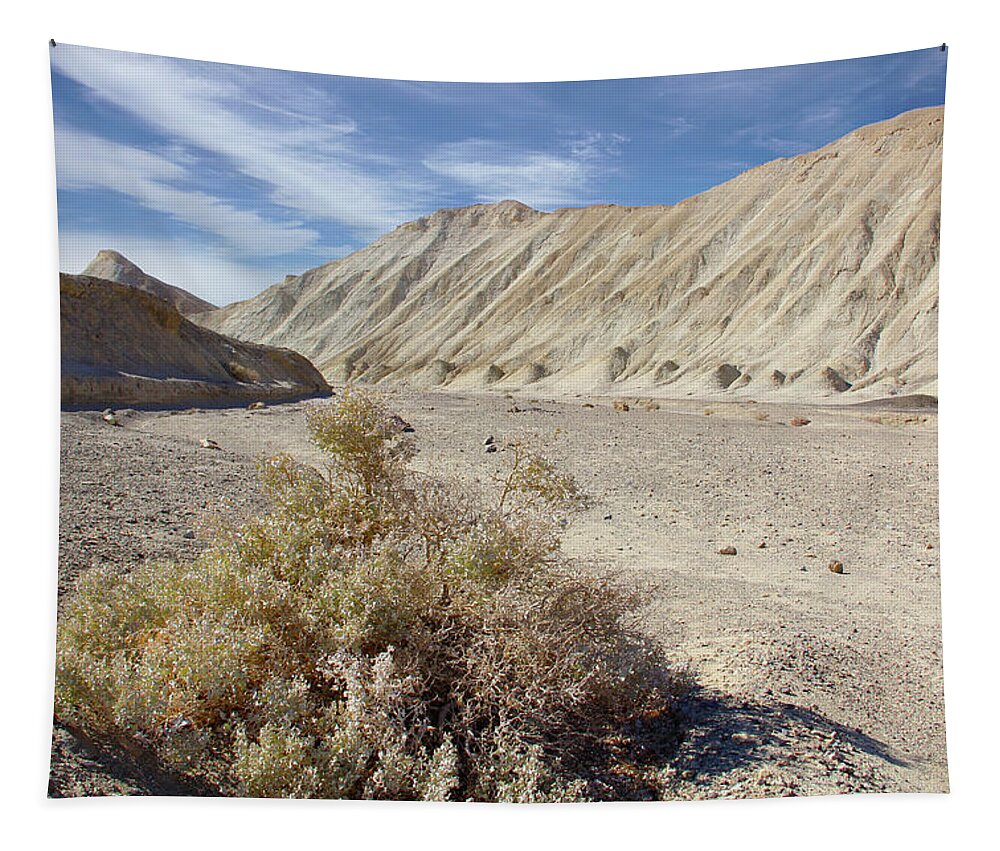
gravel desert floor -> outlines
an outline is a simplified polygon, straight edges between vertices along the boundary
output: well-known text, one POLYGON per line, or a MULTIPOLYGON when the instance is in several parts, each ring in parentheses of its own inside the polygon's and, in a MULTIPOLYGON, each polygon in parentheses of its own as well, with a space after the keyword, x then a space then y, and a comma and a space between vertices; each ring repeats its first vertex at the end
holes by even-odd
MULTIPOLYGON (((690 669, 695 686, 680 708, 686 733, 665 776, 664 797, 678 799, 871 792, 947 792, 941 640, 936 411, 932 410, 684 400, 630 401, 626 412, 606 398, 548 400, 485 394, 463 396, 401 390, 385 393, 385 402, 414 426, 419 453, 412 464, 423 472, 485 486, 507 461, 504 451, 487 452, 483 440, 530 439, 585 488, 593 502, 566 530, 562 548, 584 570, 595 571, 642 592, 641 623, 678 665, 690 669)), ((265 507, 254 476, 257 458, 283 451, 315 464, 323 460, 307 438, 304 413, 310 401, 261 408, 116 413, 121 427, 109 426, 96 411, 62 414, 60 545, 60 596, 81 572, 96 564, 132 565, 144 560, 191 557, 203 546, 198 527, 206 511, 255 512, 265 507), (202 448, 204 437, 220 448, 202 448)), ((174 794, 194 791, 56 725, 49 794, 174 794)))

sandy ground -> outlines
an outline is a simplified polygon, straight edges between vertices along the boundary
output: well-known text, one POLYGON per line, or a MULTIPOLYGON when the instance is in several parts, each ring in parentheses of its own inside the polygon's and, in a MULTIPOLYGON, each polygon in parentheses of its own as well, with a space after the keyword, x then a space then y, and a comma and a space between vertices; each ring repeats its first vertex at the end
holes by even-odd
MULTIPOLYGON (((682 708, 688 729, 673 764, 666 797, 694 798, 888 791, 947 791, 940 619, 936 413, 924 410, 914 417, 864 408, 659 400, 659 410, 614 411, 610 399, 548 400, 401 392, 386 395, 389 404, 415 426, 420 452, 413 465, 426 472, 484 483, 506 463, 504 452, 486 454, 483 438, 529 437, 584 486, 594 502, 565 532, 564 550, 584 566, 644 592, 641 623, 679 665, 688 665, 698 684, 682 708), (843 575, 827 570, 830 560, 843 562, 843 575), (794 416, 811 420, 805 427, 787 425, 794 416), (731 545, 737 555, 718 554, 731 545)), ((96 413, 63 414, 60 592, 84 569, 107 561, 125 568, 144 559, 191 555, 202 545, 196 533, 200 514, 223 503, 242 513, 263 507, 253 474, 255 458, 283 450, 313 463, 322 460, 306 437, 303 402, 250 411, 240 409, 120 414, 121 427, 108 426, 96 413), (219 442, 220 451, 200 448, 203 436, 219 442)), ((173 794, 183 791, 56 726, 50 794, 173 794)))

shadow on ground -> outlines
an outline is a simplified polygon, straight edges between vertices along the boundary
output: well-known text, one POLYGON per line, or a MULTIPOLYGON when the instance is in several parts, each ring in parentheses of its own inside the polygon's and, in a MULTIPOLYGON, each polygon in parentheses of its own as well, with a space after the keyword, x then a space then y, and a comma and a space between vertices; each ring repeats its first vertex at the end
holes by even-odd
POLYGON ((733 797, 887 791, 884 771, 889 767, 910 767, 887 744, 846 725, 833 721, 816 711, 789 703, 762 703, 740 700, 711 690, 694 689, 677 709, 684 736, 671 760, 670 773, 689 788, 674 790, 679 797, 733 797))
MULTIPOLYGON (((887 791, 878 766, 908 767, 885 743, 807 708, 785 703, 763 704, 739 700, 712 690, 694 688, 673 711, 653 720, 640 721, 622 737, 619 749, 612 740, 596 766, 601 779, 590 790, 598 800, 652 800, 658 797, 750 797, 887 791), (611 775, 601 769, 613 764, 636 769, 611 775), (663 788, 660 771, 677 780, 663 788)), ((150 754, 128 752, 119 743, 94 741, 79 731, 57 722, 54 728, 49 798, 122 795, 183 796, 217 796, 219 792, 207 785, 182 778, 161 767, 150 754)))
POLYGON ((142 752, 130 753, 118 743, 96 741, 79 730, 56 720, 54 725, 48 791, 48 798, 122 796, 217 796, 218 792, 207 785, 179 777, 160 766, 152 755, 142 752))

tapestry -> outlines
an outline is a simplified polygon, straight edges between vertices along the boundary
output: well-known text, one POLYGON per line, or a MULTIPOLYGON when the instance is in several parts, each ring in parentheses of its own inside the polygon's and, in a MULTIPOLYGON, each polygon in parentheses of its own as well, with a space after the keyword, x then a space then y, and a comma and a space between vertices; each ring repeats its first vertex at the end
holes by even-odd
POLYGON ((941 639, 937 439, 938 269, 946 46, 834 62, 665 77, 529 83, 432 82, 335 76, 167 58, 50 42, 59 224, 61 343, 60 505, 55 700, 49 796, 164 795, 507 802, 657 801, 948 790, 941 639))

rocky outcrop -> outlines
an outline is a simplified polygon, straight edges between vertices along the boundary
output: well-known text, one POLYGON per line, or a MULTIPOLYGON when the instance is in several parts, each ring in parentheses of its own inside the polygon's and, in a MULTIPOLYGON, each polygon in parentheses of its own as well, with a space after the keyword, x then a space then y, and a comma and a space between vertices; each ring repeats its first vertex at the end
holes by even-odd
POLYGON ((727 389, 742 375, 741 371, 733 364, 722 364, 715 370, 714 375, 719 385, 723 389, 727 389))
POLYGON ((215 310, 215 306, 183 289, 166 283, 148 274, 118 252, 111 250, 100 250, 82 273, 83 275, 116 282, 150 293, 173 305, 180 313, 187 315, 215 310))
POLYGON ((913 392, 936 393, 938 266, 942 108, 913 111, 854 132, 816 152, 770 162, 678 205, 637 208, 599 206, 542 213, 513 201, 442 211, 399 227, 362 250, 280 283, 250 300, 198 316, 196 321, 235 337, 296 348, 330 377, 460 388, 514 389, 532 382, 532 392, 766 395, 866 398, 913 392), (739 365, 739 376, 726 385, 715 373, 721 364, 739 365))
POLYGON ((261 400, 285 400, 330 393, 328 383, 306 358, 291 350, 234 340, 191 323, 171 304, 147 292, 122 284, 92 277, 63 274, 60 278, 62 405, 69 408, 117 406, 172 406, 198 404, 241 404, 261 400))

